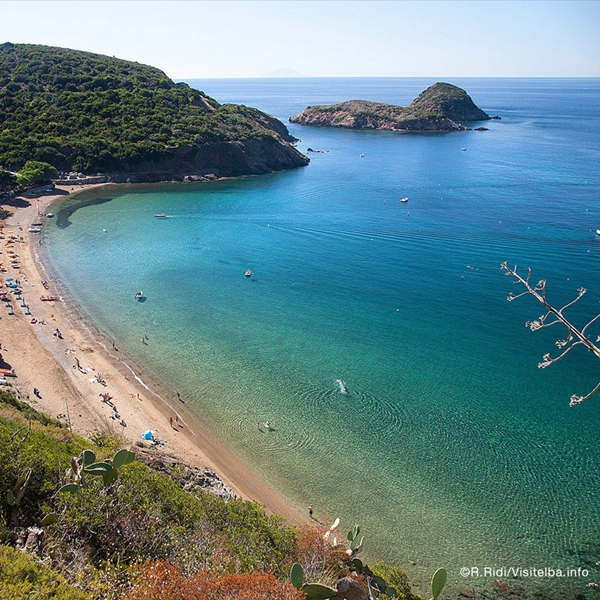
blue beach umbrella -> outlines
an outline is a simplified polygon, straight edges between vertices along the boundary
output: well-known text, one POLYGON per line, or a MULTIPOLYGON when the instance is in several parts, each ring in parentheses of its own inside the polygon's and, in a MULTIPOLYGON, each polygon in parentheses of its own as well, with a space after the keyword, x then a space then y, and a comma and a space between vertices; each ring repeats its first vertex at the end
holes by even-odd
POLYGON ((142 434, 142 439, 149 440, 153 440, 153 432, 150 430, 148 430, 143 433, 142 434))
POLYGON ((9 282, 14 280, 14 278, 10 277, 9 277, 5 279, 5 282, 9 282))

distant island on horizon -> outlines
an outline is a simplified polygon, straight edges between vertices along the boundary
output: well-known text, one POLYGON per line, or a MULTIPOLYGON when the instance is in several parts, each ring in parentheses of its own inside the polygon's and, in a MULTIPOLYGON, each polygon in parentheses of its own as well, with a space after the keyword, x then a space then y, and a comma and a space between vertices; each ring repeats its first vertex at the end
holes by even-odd
POLYGON ((263 74, 257 77, 262 78, 303 78, 308 76, 298 72, 290 68, 286 67, 284 68, 280 68, 263 74))
POLYGON ((462 131, 470 129, 461 123, 466 122, 487 120, 499 117, 491 117, 477 106, 463 89, 448 83, 438 82, 426 89, 407 107, 362 100, 352 100, 331 105, 311 106, 294 116, 290 117, 289 121, 294 123, 324 127, 337 127, 341 128, 425 132, 441 132, 462 131))

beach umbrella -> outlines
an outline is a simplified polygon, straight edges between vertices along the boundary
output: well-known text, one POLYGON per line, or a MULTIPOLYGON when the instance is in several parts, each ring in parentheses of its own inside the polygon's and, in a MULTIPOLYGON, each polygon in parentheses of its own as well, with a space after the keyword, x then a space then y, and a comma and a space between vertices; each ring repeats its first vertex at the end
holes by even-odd
POLYGON ((9 277, 5 279, 5 282, 9 282, 14 280, 14 278, 10 277, 9 277))
POLYGON ((153 440, 153 432, 150 430, 148 430, 143 433, 142 434, 142 439, 149 440, 153 440))

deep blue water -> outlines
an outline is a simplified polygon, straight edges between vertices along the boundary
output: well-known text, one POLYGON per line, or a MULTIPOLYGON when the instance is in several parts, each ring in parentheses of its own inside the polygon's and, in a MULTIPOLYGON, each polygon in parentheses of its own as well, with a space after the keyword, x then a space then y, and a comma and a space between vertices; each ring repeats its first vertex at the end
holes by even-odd
MULTIPOLYGON (((318 515, 340 516, 346 529, 356 522, 364 527, 366 555, 398 562, 421 584, 441 565, 449 569, 450 591, 460 585, 489 588, 493 578, 460 578, 460 567, 588 568, 589 577, 507 579, 529 598, 538 590, 571 596, 596 577, 599 543, 600 450, 597 441, 600 395, 573 409, 567 405, 572 393, 587 393, 599 380, 598 362, 580 349, 545 371, 536 365, 565 333, 555 328, 532 334, 523 323, 542 314, 542 307, 529 297, 508 304, 506 296, 514 287, 498 266, 504 261, 533 269, 533 279, 547 279, 549 298, 557 304, 569 302, 581 285, 589 291, 569 313, 581 325, 598 311, 600 240, 595 233, 600 224, 600 79, 455 79, 482 109, 503 119, 485 122, 490 131, 427 135, 308 128, 287 123, 302 152, 313 147, 310 166, 296 171, 208 184, 129 187, 111 201, 82 207, 70 216, 70 227, 49 229, 48 241, 52 262, 74 297, 106 333, 171 386, 176 387, 222 438, 300 508, 312 503, 318 515), (269 419, 276 430, 260 435, 255 424, 269 419), (131 302, 135 290, 144 289, 146 303, 131 302), (340 394, 336 379, 345 380, 349 394, 340 394), (147 333, 152 343, 141 347, 140 332, 147 333)), ((254 106, 284 120, 308 106, 357 98, 405 105, 435 80, 419 79, 189 80, 216 100, 254 106)))

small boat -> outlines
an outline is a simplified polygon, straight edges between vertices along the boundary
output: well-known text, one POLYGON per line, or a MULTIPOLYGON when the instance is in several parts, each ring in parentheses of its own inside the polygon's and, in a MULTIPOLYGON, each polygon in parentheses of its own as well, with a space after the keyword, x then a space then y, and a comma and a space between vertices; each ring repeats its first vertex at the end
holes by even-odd
POLYGON ((253 273, 249 268, 245 273, 245 277, 250 277, 254 274, 253 273))
POLYGON ((167 216, 166 214, 162 213, 158 214, 154 214, 154 217, 159 218, 166 218, 167 216))
POLYGON ((336 380, 336 381, 342 394, 348 394, 348 391, 345 382, 340 379, 336 380))
POLYGON ((596 232, 596 234, 600 236, 600 229, 597 229, 596 232))
POLYGON ((31 226, 28 231, 32 233, 39 233, 43 230, 39 227, 31 226))
POLYGON ((47 217, 50 218, 54 217, 54 213, 51 212, 47 214, 47 217))
POLYGON ((405 203, 408 202, 409 198, 408 200, 408 197, 405 197, 401 199, 400 200, 401 203, 405 203))
POLYGON ((136 292, 135 297, 138 301, 139 300, 143 297, 143 291, 139 290, 141 291, 136 292))

